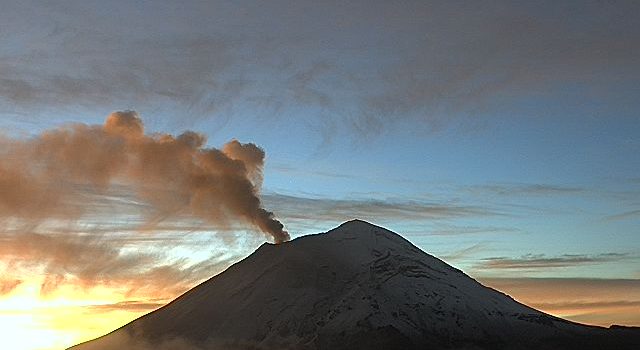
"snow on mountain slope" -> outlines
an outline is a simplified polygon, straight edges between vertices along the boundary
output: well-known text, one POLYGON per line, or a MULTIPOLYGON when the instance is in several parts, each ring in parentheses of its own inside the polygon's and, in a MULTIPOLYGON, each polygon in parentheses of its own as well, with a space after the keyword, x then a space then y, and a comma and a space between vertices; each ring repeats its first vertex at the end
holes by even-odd
POLYGON ((557 318, 520 304, 504 294, 486 287, 440 260, 425 253, 394 232, 354 219, 326 233, 306 236, 278 245, 264 244, 250 256, 223 272, 189 291, 169 304, 99 339, 73 348, 77 350, 114 349, 123 348, 123 342, 142 344, 140 348, 159 349, 162 345, 173 344, 166 349, 405 349, 458 349, 601 348, 636 348, 640 343, 639 332, 627 329, 611 330, 581 325, 557 318))

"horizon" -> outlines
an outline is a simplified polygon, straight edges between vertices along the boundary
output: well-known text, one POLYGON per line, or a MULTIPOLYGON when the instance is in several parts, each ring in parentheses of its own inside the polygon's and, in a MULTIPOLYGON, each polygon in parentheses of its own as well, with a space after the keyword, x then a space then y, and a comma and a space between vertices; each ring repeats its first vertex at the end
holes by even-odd
POLYGON ((399 233, 417 247, 531 307, 576 322, 607 327, 612 324, 640 326, 640 78, 640 3, 632 1, 540 2, 355 1, 347 3, 279 0, 267 3, 211 1, 144 3, 86 0, 56 4, 37 0, 17 2, 3 1, 0 16, 0 325, 4 343, 16 350, 50 350, 64 348, 100 336, 158 308, 249 255, 264 242, 281 242, 326 230, 356 217, 399 233))

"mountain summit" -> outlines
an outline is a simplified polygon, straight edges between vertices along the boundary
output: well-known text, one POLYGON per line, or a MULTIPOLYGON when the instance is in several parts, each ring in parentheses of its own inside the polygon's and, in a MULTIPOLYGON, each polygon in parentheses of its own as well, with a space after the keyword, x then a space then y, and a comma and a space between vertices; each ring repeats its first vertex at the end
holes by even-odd
POLYGON ((189 291, 167 305, 105 336, 71 348, 75 350, 156 349, 213 349, 218 350, 257 349, 486 349, 640 349, 640 332, 632 329, 608 329, 578 324, 549 315, 519 303, 502 293, 482 285, 459 270, 422 251, 396 233, 360 220, 353 220, 325 233, 305 236, 277 245, 265 243, 251 255, 189 291))

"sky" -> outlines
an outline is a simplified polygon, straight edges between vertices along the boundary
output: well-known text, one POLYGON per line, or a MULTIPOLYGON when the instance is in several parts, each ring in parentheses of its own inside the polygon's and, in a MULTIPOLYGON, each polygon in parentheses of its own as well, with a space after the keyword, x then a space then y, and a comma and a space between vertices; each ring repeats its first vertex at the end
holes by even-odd
POLYGON ((423 250, 531 306, 579 322, 607 326, 611 324, 640 325, 640 3, 633 1, 460 1, 268 1, 0 1, 0 258, 0 337, 14 349, 58 349, 96 337, 158 307, 244 257, 266 241, 326 231, 351 218, 361 218, 400 233, 423 250), (196 181, 223 183, 211 191, 189 185, 196 181))

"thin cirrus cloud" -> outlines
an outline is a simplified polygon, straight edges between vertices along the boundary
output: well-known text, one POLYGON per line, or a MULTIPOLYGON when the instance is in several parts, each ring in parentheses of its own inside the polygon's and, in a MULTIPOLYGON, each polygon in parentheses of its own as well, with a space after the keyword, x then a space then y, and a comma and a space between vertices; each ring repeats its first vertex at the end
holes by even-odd
MULTIPOLYGON (((294 112, 304 106, 307 124, 335 130, 346 129, 366 136, 394 128, 400 122, 416 122, 429 131, 456 124, 482 124, 488 111, 506 111, 526 115, 526 105, 518 102, 527 98, 550 98, 563 93, 566 86, 575 86, 581 101, 593 91, 606 91, 637 79, 640 35, 634 28, 640 17, 637 2, 591 2, 580 6, 553 2, 518 4, 503 2, 473 5, 452 3, 363 1, 344 4, 304 1, 282 1, 239 5, 211 2, 186 4, 169 2, 150 8, 120 1, 109 9, 112 16, 104 16, 100 2, 86 2, 65 4, 43 3, 35 7, 17 3, 6 4, 0 17, 5 38, 0 45, 0 68, 3 74, 0 90, 0 103, 29 119, 25 112, 40 107, 59 111, 70 106, 123 105, 141 109, 166 108, 179 112, 177 119, 211 117, 226 118, 236 115, 235 108, 252 108, 259 117, 294 112), (127 25, 113 26, 114 18, 127 25)), ((614 100, 625 94, 601 94, 600 99, 614 100)), ((270 122, 278 121, 278 117, 269 117, 270 122)))
POLYGON ((385 221, 394 220, 407 220, 448 219, 470 217, 501 216, 506 214, 493 209, 479 206, 456 204, 441 202, 431 202, 404 200, 400 201, 386 200, 350 199, 313 198, 271 193, 262 195, 266 205, 272 206, 284 218, 291 220, 342 221, 354 218, 359 218, 367 220, 385 221))
POLYGON ((585 188, 577 187, 548 184, 488 184, 482 185, 473 186, 468 189, 471 193, 486 194, 505 196, 551 196, 574 195, 583 193, 587 191, 585 188))
POLYGON ((557 302, 541 302, 535 303, 535 307, 543 309, 567 310, 584 309, 609 308, 612 307, 635 308, 640 308, 640 300, 614 300, 612 301, 579 301, 557 302))
MULTIPOLYGON (((185 291, 199 281, 221 271, 235 260, 238 256, 211 256, 199 262, 189 262, 169 257, 149 249, 148 244, 138 245, 135 250, 127 249, 125 244, 106 235, 70 235, 62 236, 53 234, 23 233, 12 235, 3 235, 1 239, 0 254, 6 274, 22 274, 23 278, 36 272, 45 274, 45 278, 41 283, 40 290, 42 294, 50 294, 62 285, 71 285, 81 288, 88 289, 100 285, 121 289, 126 293, 135 292, 150 295, 161 292, 169 296, 185 291)), ((2 280, 2 294, 8 294, 22 283, 20 279, 2 280)), ((163 245, 175 247, 177 243, 164 241, 163 245)), ((154 248, 159 248, 159 244, 153 243, 154 248)))
POLYGON ((515 234, 522 233, 523 230, 516 228, 512 227, 490 226, 446 226, 440 227, 436 226, 434 229, 429 232, 429 235, 447 236, 456 235, 462 235, 485 234, 489 233, 492 234, 515 234))
POLYGON ((474 255, 487 249, 487 245, 483 243, 477 243, 468 247, 442 255, 439 257, 447 261, 456 261, 465 259, 472 255, 474 255))
MULTIPOLYGON (((246 242, 239 239, 235 228, 223 228, 205 223, 193 217, 179 217, 149 225, 144 210, 147 206, 132 202, 132 191, 120 185, 100 195, 85 185, 78 190, 87 201, 83 203, 87 212, 81 218, 67 222, 40 222, 35 226, 30 224, 6 225, 0 236, 0 255, 3 278, 0 282, 0 294, 8 294, 24 283, 30 283, 34 275, 45 274, 40 286, 40 294, 49 294, 66 285, 87 289, 97 286, 105 286, 140 295, 159 295, 173 297, 212 275, 221 271, 240 257, 244 252, 238 247, 246 242), (184 259, 183 254, 170 255, 174 248, 204 254, 203 259, 184 259), (204 248, 222 248, 217 252, 201 251, 204 248)), ((3 219, 8 224, 13 221, 3 219)))
POLYGON ((625 212, 619 214, 611 215, 604 218, 605 221, 615 221, 630 220, 640 218, 640 210, 633 210, 625 212))
POLYGON ((594 255, 578 254, 565 254, 557 256, 548 256, 544 254, 527 254, 517 258, 501 257, 493 257, 481 259, 481 261, 475 268, 490 270, 531 270, 555 268, 561 268, 620 261, 632 258, 631 254, 623 253, 603 253, 594 255))
POLYGON ((118 310, 137 311, 151 311, 163 306, 166 304, 166 300, 162 299, 149 299, 147 300, 130 300, 107 304, 100 304, 85 306, 82 308, 90 309, 91 311, 104 312, 114 311, 118 310))

